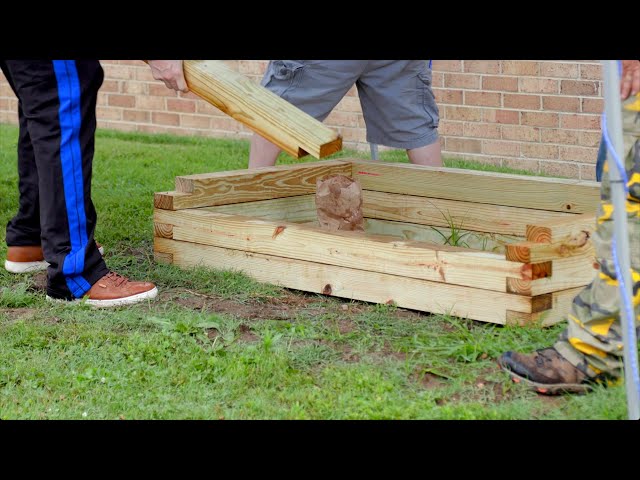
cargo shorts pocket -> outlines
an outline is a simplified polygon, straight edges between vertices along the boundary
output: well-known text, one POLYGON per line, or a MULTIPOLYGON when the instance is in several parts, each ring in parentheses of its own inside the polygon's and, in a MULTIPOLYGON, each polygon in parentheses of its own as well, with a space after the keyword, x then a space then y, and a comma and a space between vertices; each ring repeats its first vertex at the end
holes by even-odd
POLYGON ((432 120, 433 127, 437 127, 439 122, 439 111, 432 89, 432 80, 430 72, 421 72, 417 74, 418 83, 419 101, 422 107, 432 120))
POLYGON ((271 60, 268 66, 266 74, 260 84, 271 91, 281 96, 289 89, 296 86, 300 81, 305 65, 302 63, 291 60, 271 60))

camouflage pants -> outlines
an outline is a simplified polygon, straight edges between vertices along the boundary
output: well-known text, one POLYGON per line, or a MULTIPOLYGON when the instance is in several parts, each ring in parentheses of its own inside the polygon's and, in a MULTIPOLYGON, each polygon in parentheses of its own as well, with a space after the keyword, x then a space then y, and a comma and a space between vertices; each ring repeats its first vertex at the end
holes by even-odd
MULTIPOLYGON (((601 199, 598 212, 596 231, 592 237, 600 269, 595 279, 575 297, 568 319, 568 326, 554 345, 558 352, 590 377, 594 378, 620 379, 623 375, 623 351, 621 313, 621 300, 612 255, 612 242, 614 231, 613 211, 609 170, 616 167, 608 154, 601 186, 601 199)), ((624 158, 628 179, 629 194, 626 200, 629 239, 634 315, 636 330, 640 324, 640 94, 623 102, 624 158)))

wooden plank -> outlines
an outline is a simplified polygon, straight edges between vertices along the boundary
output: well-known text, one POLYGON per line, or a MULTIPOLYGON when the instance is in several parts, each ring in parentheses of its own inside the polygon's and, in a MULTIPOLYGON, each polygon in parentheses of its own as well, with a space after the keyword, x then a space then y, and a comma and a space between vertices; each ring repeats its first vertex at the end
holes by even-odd
POLYGON ((578 287, 551 293, 552 303, 550 308, 536 313, 525 313, 507 310, 506 324, 518 324, 522 325, 535 323, 541 326, 549 326, 565 320, 571 309, 571 305, 575 296, 585 287, 578 287))
POLYGON ((597 272, 593 267, 595 259, 590 255, 583 255, 579 256, 573 256, 565 258, 555 259, 551 262, 546 262, 542 264, 531 264, 534 272, 531 279, 523 279, 507 278, 507 291, 513 293, 518 293, 523 295, 534 296, 586 285, 592 281, 597 272), (545 263, 551 263, 550 275, 545 278, 536 278, 536 266, 541 265, 545 265, 545 263))
POLYGON ((191 91, 218 108, 223 112, 261 135, 294 157, 299 158, 308 153, 317 158, 322 158, 342 149, 342 138, 338 133, 264 87, 230 68, 220 61, 212 60, 184 60, 183 65, 185 78, 191 91))
POLYGON ((555 243, 559 244, 566 243, 570 245, 573 243, 581 243, 583 236, 589 238, 595 230, 596 222, 595 213, 589 213, 565 218, 561 218, 537 224, 527 225, 526 230, 526 237, 528 241, 547 243, 555 243))
POLYGON ((186 195, 174 195, 169 209, 174 210, 223 205, 311 194, 315 194, 316 188, 316 180, 326 176, 339 174, 350 175, 350 164, 339 161, 324 161, 290 166, 286 165, 246 170, 239 170, 182 176, 176 177, 176 191, 186 195))
POLYGON ((315 195, 300 195, 302 196, 289 197, 240 203, 210 207, 203 207, 202 210, 235 215, 240 215, 272 220, 280 220, 294 223, 305 222, 309 222, 317 220, 317 215, 315 203, 315 195))
POLYGON ((173 256, 172 254, 154 250, 153 255, 154 253, 154 260, 159 263, 170 264, 174 263, 173 262, 173 256))
POLYGON ((449 227, 452 222, 456 227, 472 231, 485 232, 506 235, 524 236, 527 225, 574 215, 558 212, 506 206, 484 204, 419 196, 363 190, 363 213, 365 217, 443 227, 449 227))
POLYGON ((376 162, 354 159, 349 159, 353 166, 353 178, 360 182, 363 189, 376 191, 438 198, 488 204, 527 208, 534 206, 538 209, 560 212, 581 213, 595 212, 600 198, 600 186, 599 182, 562 179, 506 174, 458 169, 430 167, 407 164, 376 162))
POLYGON ((507 261, 502 255, 456 247, 431 245, 421 242, 399 241, 353 232, 331 232, 303 225, 268 221, 239 216, 232 216, 199 210, 166 211, 156 209, 153 221, 173 224, 173 239, 252 252, 330 264, 440 282, 505 292, 507 277, 531 279, 532 271, 530 265, 507 261))
POLYGON ((294 289, 351 299, 384 304, 393 303, 401 307, 439 314, 446 314, 488 322, 505 324, 508 310, 512 312, 532 313, 531 299, 527 297, 416 279, 343 267, 211 246, 158 238, 155 249, 172 255, 175 264, 181 267, 205 266, 226 270, 242 271, 257 280, 294 289))
POLYGON ((173 238, 173 225, 163 223, 155 222, 154 225, 154 236, 164 238, 173 238))
MULTIPOLYGON (((413 223, 392 221, 369 218, 365 218, 364 225, 367 234, 392 236, 399 239, 417 241, 443 245, 445 238, 451 238, 452 229, 440 226, 438 228, 413 223)), ((504 253, 506 244, 522 242, 524 237, 512 235, 505 235, 483 232, 474 232, 467 230, 462 230, 458 233, 461 237, 461 242, 457 245, 467 248, 498 253, 504 253)))
POLYGON ((170 191, 165 192, 158 192, 154 194, 154 207, 157 208, 169 210, 175 210, 181 208, 187 208, 179 206, 190 197, 190 194, 178 192, 170 191))

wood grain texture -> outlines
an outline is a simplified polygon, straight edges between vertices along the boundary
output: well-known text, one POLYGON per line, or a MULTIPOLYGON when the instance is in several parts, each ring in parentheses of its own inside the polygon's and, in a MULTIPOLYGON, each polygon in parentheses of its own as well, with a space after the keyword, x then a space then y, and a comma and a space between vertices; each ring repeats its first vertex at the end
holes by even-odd
POLYGON ((350 175, 350 164, 339 161, 323 161, 294 165, 286 165, 245 170, 239 170, 182 176, 176 177, 176 191, 181 192, 184 196, 173 195, 173 210, 223 205, 311 194, 315 194, 316 188, 316 180, 325 176, 341 174, 350 175))
POLYGON ((184 60, 183 65, 185 78, 190 90, 236 120, 245 125, 296 158, 309 154, 319 159, 341 150, 342 146, 342 138, 338 133, 264 87, 226 66, 223 62, 215 60, 184 60))
POLYGON ((477 203, 420 196, 364 190, 363 195, 363 208, 365 217, 441 227, 449 227, 451 222, 458 228, 471 231, 491 233, 505 235, 524 236, 527 224, 539 223, 572 215, 559 212, 539 210, 535 209, 477 203))
POLYGON ((439 314, 446 314, 482 321, 503 324, 507 321, 507 311, 528 314, 532 314, 532 300, 528 297, 421 280, 399 276, 262 254, 160 238, 156 242, 156 250, 173 255, 174 265, 182 267, 205 266, 225 270, 242 271, 257 280, 304 291, 328 294, 339 297, 383 304, 395 304, 401 307, 439 314))
POLYGON ((309 222, 317 220, 317 216, 314 195, 301 195, 297 196, 248 202, 202 208, 202 210, 220 213, 247 216, 271 220, 280 220, 295 223, 309 222))
POLYGON ((507 261, 503 255, 449 246, 438 246, 421 242, 401 241, 354 232, 331 232, 304 225, 267 221, 247 217, 218 214, 197 209, 176 211, 155 210, 154 221, 173 225, 173 238, 177 240, 310 261, 459 285, 506 292, 506 277, 530 279, 532 274, 531 267, 520 263, 507 261))
POLYGON ((591 236, 595 229, 596 223, 595 213, 590 213, 564 218, 560 218, 526 226, 526 239, 531 242, 565 244, 582 243, 582 238, 586 235, 587 239, 591 236))
POLYGON ((154 225, 154 236, 164 238, 173 238, 173 225, 163 223, 155 222, 154 225))
POLYGON ((350 159, 353 166, 353 178, 361 183, 363 189, 376 191, 463 201, 479 204, 487 204, 574 213, 590 213, 596 211, 600 196, 600 184, 596 182, 516 175, 458 169, 427 167, 408 164, 398 164, 350 159))
POLYGON ((528 313, 518 312, 511 310, 507 311, 506 323, 523 325, 528 324, 536 324, 543 327, 549 326, 566 320, 567 316, 571 309, 571 305, 575 296, 585 287, 578 287, 554 292, 544 295, 546 302, 551 295, 551 307, 534 313, 528 313))

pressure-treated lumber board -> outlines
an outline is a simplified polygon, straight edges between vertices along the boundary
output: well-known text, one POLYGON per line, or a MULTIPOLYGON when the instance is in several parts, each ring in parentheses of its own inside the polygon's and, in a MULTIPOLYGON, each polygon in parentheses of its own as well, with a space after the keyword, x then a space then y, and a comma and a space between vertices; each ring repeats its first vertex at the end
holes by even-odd
POLYGON ((574 215, 558 212, 516 207, 475 203, 469 202, 374 191, 363 190, 363 217, 429 225, 440 227, 449 227, 449 218, 455 226, 467 230, 519 236, 524 236, 527 225, 574 215))
POLYGON ((174 262, 173 256, 171 253, 167 253, 159 251, 154 251, 154 260, 159 263, 170 264, 174 262))
POLYGON ((536 313, 525 313, 507 310, 506 324, 526 324, 537 323, 541 326, 549 326, 565 320, 570 311, 572 302, 575 297, 584 287, 579 287, 550 293, 552 299, 550 308, 536 313))
POLYGON ((524 295, 533 296, 586 285, 592 281, 597 272, 593 267, 595 259, 592 255, 581 255, 557 259, 541 264, 531 264, 535 275, 537 265, 551 264, 550 275, 544 278, 530 279, 523 279, 507 278, 507 291, 511 293, 518 293, 524 295))
POLYGON ((190 90, 236 120, 245 125, 296 158, 300 158, 308 153, 317 158, 322 158, 342 149, 342 138, 338 133, 272 92, 241 74, 232 70, 222 62, 214 60, 184 60, 183 65, 185 78, 190 90))
POLYGON ((502 255, 456 247, 431 245, 420 242, 410 242, 391 240, 386 237, 364 236, 358 232, 330 232, 303 225, 261 220, 248 217, 219 214, 195 209, 191 210, 171 211, 156 209, 154 215, 154 222, 173 224, 173 239, 246 251, 312 261, 452 284, 468 286, 501 292, 506 292, 507 277, 530 279, 532 274, 531 265, 507 261, 502 255))
MULTIPOLYGON (((445 238, 451 238, 452 232, 451 228, 441 226, 435 227, 404 222, 365 218, 364 223, 365 233, 376 235, 389 235, 400 239, 438 244, 444 244, 445 238)), ((462 229, 457 232, 461 239, 457 246, 496 253, 503 253, 506 245, 514 242, 523 242, 524 237, 512 235, 504 235, 482 232, 474 232, 462 229)))
POLYGON ((172 255, 174 264, 181 267, 208 266, 218 269, 242 271, 257 280, 290 288, 351 299, 379 303, 393 303, 401 307, 436 313, 453 315, 492 323, 505 324, 508 311, 531 315, 532 311, 536 309, 530 297, 465 287, 343 267, 262 254, 159 238, 154 238, 154 251, 172 255))
POLYGON ((162 192, 155 195, 154 205, 158 208, 174 210, 222 205, 310 194, 315 194, 317 179, 330 175, 342 174, 350 175, 350 164, 339 161, 324 161, 304 164, 268 167, 248 170, 239 170, 182 176, 176 177, 176 192, 162 192), (166 200, 171 196, 171 201, 166 200))
POLYGON ((248 216, 272 220, 279 220, 296 223, 301 222, 310 222, 317 218, 317 212, 315 202, 315 195, 300 195, 300 196, 280 198, 209 207, 203 207, 202 210, 228 214, 248 216))
POLYGON ((561 218, 551 221, 546 221, 542 224, 540 223, 526 226, 526 236, 528 241, 537 242, 552 243, 561 245, 563 243, 571 245, 577 242, 578 244, 582 243, 582 239, 586 236, 587 240, 590 237, 595 229, 596 222, 595 213, 589 213, 567 218, 561 218))
POLYGON ((353 178, 361 183, 362 189, 386 192, 489 204, 538 209, 561 212, 582 213, 595 212, 599 201, 600 187, 599 182, 558 179, 445 168, 440 168, 349 159, 353 166, 353 178))

